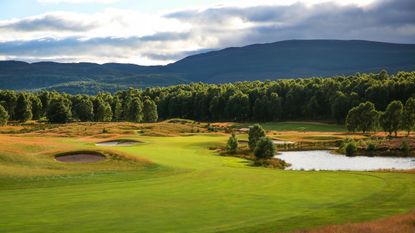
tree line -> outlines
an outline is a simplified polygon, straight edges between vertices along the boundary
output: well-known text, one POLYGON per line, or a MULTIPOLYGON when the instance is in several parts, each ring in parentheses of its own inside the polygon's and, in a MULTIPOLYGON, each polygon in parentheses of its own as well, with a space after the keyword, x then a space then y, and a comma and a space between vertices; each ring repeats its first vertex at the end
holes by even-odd
POLYGON ((143 89, 129 89, 112 94, 106 93, 100 93, 94 96, 64 94, 51 91, 29 92, 18 92, 7 90, 0 91, 0 115, 8 115, 8 119, 23 122, 32 119, 45 119, 54 123, 62 123, 74 121, 116 121, 153 122, 159 119, 182 118, 205 121, 255 121, 260 122, 290 120, 329 120, 344 123, 350 110, 362 103, 371 102, 378 111, 385 111, 388 104, 394 100, 405 102, 411 97, 415 97, 415 72, 401 72, 391 76, 384 71, 379 73, 359 74, 348 76, 339 76, 327 78, 309 78, 268 81, 239 82, 224 84, 212 84, 200 83, 186 84, 167 87, 156 87, 143 89))
POLYGON ((368 101, 360 104, 357 106, 350 109, 346 118, 346 126, 349 131, 361 131, 364 133, 381 129, 391 136, 393 132, 396 137, 399 130, 405 130, 409 135, 412 130, 415 129, 415 98, 411 97, 403 104, 400 100, 395 100, 389 103, 384 111, 377 111, 374 104, 368 101))
POLYGON ((114 95, 107 93, 101 93, 95 96, 83 95, 73 95, 63 94, 55 92, 43 91, 36 93, 9 91, 11 90, 0 91, 0 124, 5 124, 9 120, 24 122, 31 120, 39 120, 44 118, 52 123, 65 123, 75 121, 80 121, 84 122, 91 121, 101 122, 120 121, 143 122, 155 122, 158 120, 157 105, 152 99, 147 96, 141 96, 141 91, 132 89, 125 92, 121 92, 114 95))

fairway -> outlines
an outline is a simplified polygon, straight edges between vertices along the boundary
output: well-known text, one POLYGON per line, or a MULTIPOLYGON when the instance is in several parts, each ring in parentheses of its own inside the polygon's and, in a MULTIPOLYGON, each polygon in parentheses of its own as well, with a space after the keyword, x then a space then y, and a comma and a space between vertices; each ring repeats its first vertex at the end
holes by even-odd
MULTIPOLYGON (((345 127, 343 125, 331 124, 315 122, 268 122, 264 123, 260 124, 262 125, 264 129, 268 130, 281 131, 295 131, 316 132, 345 132, 347 131, 345 127)), ((243 124, 244 127, 247 127, 252 124, 243 124)))
POLYGON ((1 1, 0 40, 0 233, 415 233, 415 0, 342 0, 248 1, 218 0, 203 1, 53 0, 1 1))
MULTIPOLYGON (((220 135, 201 134, 192 136, 155 137, 131 136, 127 138, 144 142, 133 146, 113 147, 111 150, 152 161, 150 165, 116 171, 101 170, 93 165, 81 165, 85 168, 72 173, 77 165, 65 165, 65 171, 58 175, 22 175, 11 177, 12 172, 1 177, 0 198, 0 224, 2 232, 279 232, 305 228, 310 228, 334 223, 359 222, 405 212, 415 207, 415 179, 413 174, 360 172, 321 172, 287 171, 252 167, 244 160, 236 158, 218 156, 217 152, 207 149, 212 146, 223 145, 228 137, 220 135)), ((70 138, 47 138, 49 142, 55 140, 70 146, 76 145, 80 148, 95 148, 95 141, 70 138)), ((8 169, 25 170, 16 166, 8 169)), ((50 158, 50 165, 57 162, 50 158)), ((7 167, 7 163, 2 162, 2 167, 7 167)), ((120 168, 127 166, 120 164, 120 168)))

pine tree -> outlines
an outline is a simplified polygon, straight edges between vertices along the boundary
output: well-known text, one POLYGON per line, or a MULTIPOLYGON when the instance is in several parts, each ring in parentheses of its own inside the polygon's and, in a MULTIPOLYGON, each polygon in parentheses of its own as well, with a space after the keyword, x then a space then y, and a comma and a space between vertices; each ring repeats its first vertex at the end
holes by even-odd
POLYGON ((253 113, 254 119, 258 120, 259 121, 264 121, 271 120, 272 116, 271 109, 272 111, 272 108, 270 102, 267 97, 267 96, 264 95, 264 96, 257 98, 254 104, 253 109, 253 113))
POLYGON ((123 116, 122 117, 123 111, 123 110, 121 102, 118 96, 114 97, 112 106, 113 114, 113 121, 121 121, 123 116))
POLYGON ((129 116, 129 120, 133 122, 141 122, 143 119, 143 105, 142 101, 138 98, 137 97, 132 99, 131 104, 129 116))
POLYGON ((73 112, 76 117, 81 121, 92 121, 94 118, 94 111, 93 104, 89 97, 85 96, 84 96, 77 100, 73 107, 73 112))
POLYGON ((248 118, 250 111, 250 106, 249 99, 248 95, 239 92, 231 96, 227 102, 225 111, 227 114, 229 120, 236 121, 242 121, 248 119, 248 118))
POLYGON ((70 101, 66 99, 61 97, 62 98, 56 98, 51 100, 48 109, 47 114, 46 114, 49 121, 49 122, 54 123, 66 123, 70 121, 72 116, 71 107, 70 101))
POLYGON ((401 124, 402 129, 407 131, 409 136, 411 131, 415 128, 415 98, 413 97, 407 100, 405 104, 402 116, 402 126, 401 124))
POLYGON ((259 138, 256 144, 254 151, 254 153, 257 158, 264 159, 271 158, 274 156, 275 152, 275 146, 273 142, 270 138, 266 137, 263 137, 259 138))
POLYGON ((27 95, 23 93, 21 93, 18 98, 17 101, 15 111, 15 119, 21 122, 25 122, 32 119, 32 116, 31 103, 27 95))
POLYGON ((3 106, 8 113, 9 117, 9 119, 14 120, 15 120, 14 116, 15 110, 17 103, 18 96, 15 91, 11 91, 8 90, 4 91, 0 91, 0 103, 3 102, 3 106))
POLYGON ((37 120, 39 120, 44 115, 42 102, 41 101, 39 97, 35 96, 31 96, 30 100, 31 100, 32 113, 33 115, 32 119, 37 120))
POLYGON ((7 125, 8 119, 9 119, 9 115, 5 108, 1 105, 0 106, 0 126, 4 126, 7 125))
POLYGON ((228 153, 235 154, 237 152, 238 144, 238 140, 235 134, 233 132, 232 134, 229 138, 227 143, 226 150, 228 153))
POLYGON ((94 101, 94 117, 95 121, 100 122, 107 122, 112 120, 112 110, 110 105, 100 97, 96 97, 94 101))
POLYGON ((250 128, 248 138, 249 139, 248 143, 251 150, 254 150, 256 146, 257 142, 261 137, 265 137, 266 136, 265 131, 259 124, 256 124, 251 127, 250 128))
POLYGON ((158 118, 157 109, 155 102, 148 98, 147 97, 144 101, 143 106, 143 118, 144 122, 156 122, 158 118))
POLYGON ((271 116, 272 120, 276 121, 281 119, 282 117, 282 98, 277 95, 279 94, 275 93, 271 93, 270 100, 270 106, 271 116))

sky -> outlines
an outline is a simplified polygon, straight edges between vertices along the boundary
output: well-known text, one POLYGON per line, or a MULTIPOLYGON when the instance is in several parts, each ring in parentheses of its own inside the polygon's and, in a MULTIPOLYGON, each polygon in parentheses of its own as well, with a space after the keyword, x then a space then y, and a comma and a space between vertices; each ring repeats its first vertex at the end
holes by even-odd
POLYGON ((176 61, 193 54, 230 47, 242 46, 258 43, 266 43, 294 39, 325 39, 366 40, 399 43, 415 43, 415 0, 254 0, 153 0, 149 1, 135 0, 0 0, 0 60, 18 60, 30 62, 43 61, 70 62, 90 62, 105 63, 110 62, 131 63, 143 65, 163 65, 176 61))

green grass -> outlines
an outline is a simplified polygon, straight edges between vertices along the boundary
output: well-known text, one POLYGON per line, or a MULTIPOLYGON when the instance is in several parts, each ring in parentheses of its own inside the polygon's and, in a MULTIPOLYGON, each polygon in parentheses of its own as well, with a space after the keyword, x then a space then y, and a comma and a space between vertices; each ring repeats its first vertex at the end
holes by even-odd
MULTIPOLYGON (((117 147, 116 150, 153 161, 155 165, 128 171, 114 171, 87 173, 49 177, 24 178, 3 180, 0 187, 0 220, 1 232, 168 232, 275 232, 321 226, 327 224, 361 221, 382 217, 404 212, 415 207, 415 176, 411 174, 356 172, 317 172, 287 171, 249 167, 246 161, 238 158, 217 156, 216 152, 208 150, 210 146, 223 144, 226 140, 226 136, 214 135, 199 135, 183 137, 131 137, 146 143, 125 147, 117 147)), ((65 139, 71 144, 73 140, 65 139)))
MULTIPOLYGON (((265 123, 260 123, 264 129, 268 130, 283 131, 296 131, 317 132, 347 132, 346 128, 342 125, 332 124, 313 122, 269 122, 265 123)), ((243 128, 248 126, 252 124, 243 124, 243 128)))

